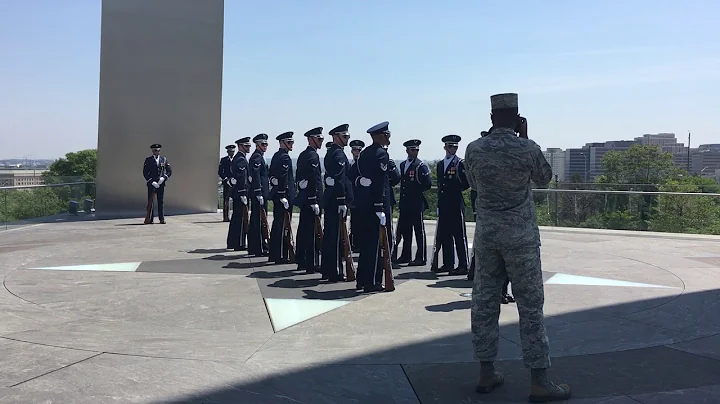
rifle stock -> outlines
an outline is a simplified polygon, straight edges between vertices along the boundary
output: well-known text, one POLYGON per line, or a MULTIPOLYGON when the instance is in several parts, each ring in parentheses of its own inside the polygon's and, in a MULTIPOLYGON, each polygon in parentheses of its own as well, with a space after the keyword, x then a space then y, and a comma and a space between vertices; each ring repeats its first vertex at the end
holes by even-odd
POLYGON ((390 251, 387 234, 386 226, 381 225, 379 231, 380 242, 382 251, 382 260, 384 272, 385 281, 385 285, 384 290, 387 292, 391 292, 395 290, 394 281, 392 271, 390 256, 390 251))
POLYGON ((260 215, 262 236, 264 239, 265 243, 269 243, 269 228, 267 218, 267 214, 263 206, 262 205, 258 205, 260 210, 260 215))
POLYGON ((290 224, 290 214, 288 210, 285 210, 284 214, 283 231, 283 241, 286 242, 286 247, 288 251, 288 255, 290 263, 292 264, 296 263, 295 248, 292 234, 292 230, 290 224))
POLYGON ((318 241, 318 245, 322 246, 323 236, 323 232, 320 217, 319 215, 316 215, 314 221, 314 229, 316 238, 318 241))
POLYGON ((348 282, 355 281, 356 279, 354 264, 351 253, 352 254, 350 241, 345 218, 341 218, 341 233, 343 238, 344 248, 344 257, 346 265, 346 274, 348 282))
POLYGON ((436 221, 436 227, 434 235, 433 246, 431 265, 430 268, 432 272, 437 272, 438 268, 438 237, 439 219, 439 215, 436 221))
POLYGON ((153 206, 154 200, 156 196, 156 189, 152 189, 146 208, 146 215, 144 223, 149 225, 152 221, 152 216, 153 206))

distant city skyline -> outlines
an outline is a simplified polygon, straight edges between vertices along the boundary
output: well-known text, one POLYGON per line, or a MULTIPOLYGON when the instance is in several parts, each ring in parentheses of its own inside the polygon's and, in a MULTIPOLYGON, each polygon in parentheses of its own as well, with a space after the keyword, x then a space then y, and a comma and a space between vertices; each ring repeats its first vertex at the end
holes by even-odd
MULTIPOLYGON (((672 132, 684 143, 690 130, 693 145, 720 143, 720 131, 713 118, 720 103, 720 46, 720 31, 713 17, 720 12, 720 2, 658 2, 653 0, 588 2, 538 2, 526 0, 510 3, 461 0, 448 4, 422 0, 348 2, 275 0, 270 2, 225 2, 225 19, 222 146, 242 137, 266 132, 271 138, 270 154, 278 149, 273 137, 290 129, 299 137, 313 126, 333 127, 348 122, 353 138, 371 141, 365 129, 388 119, 393 135, 390 153, 397 158, 404 155, 403 141, 414 138, 422 139, 421 156, 429 161, 443 157, 441 137, 451 132, 463 137, 458 153, 462 155, 468 142, 490 127, 489 95, 501 92, 520 93, 520 111, 529 121, 529 136, 544 148, 557 147, 567 149, 595 141, 633 139, 646 133, 672 132)), ((37 158, 58 158, 68 152, 96 147, 97 131, 101 0, 29 0, 3 2, 0 6, 0 85, 0 111, 0 159, 33 155, 37 158)), ((295 157, 304 147, 304 139, 298 139, 295 157)))

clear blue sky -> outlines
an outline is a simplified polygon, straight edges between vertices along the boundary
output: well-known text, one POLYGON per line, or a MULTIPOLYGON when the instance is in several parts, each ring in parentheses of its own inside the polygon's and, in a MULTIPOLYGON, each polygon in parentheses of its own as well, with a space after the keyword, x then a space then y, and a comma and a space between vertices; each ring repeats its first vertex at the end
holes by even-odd
MULTIPOLYGON (((448 132, 462 135, 464 145, 489 126, 489 95, 499 92, 519 92, 521 112, 528 118, 530 136, 544 147, 578 147, 587 142, 631 138, 645 133, 676 132, 684 142, 691 129, 694 143, 720 143, 717 112, 720 105, 720 33, 717 22, 720 2, 655 0, 549 1, 454 0, 445 2, 425 0, 264 0, 226 0, 222 144, 262 132, 274 135, 289 130, 302 133, 315 126, 331 127, 348 122, 354 135, 367 141, 365 129, 383 120, 390 120, 394 143, 390 150, 394 158, 403 158, 402 141, 412 138, 422 139, 421 158, 436 159, 443 155, 439 139, 448 132)), ((0 0, 0 158, 20 157, 53 158, 74 150, 96 147, 101 0, 0 0)))

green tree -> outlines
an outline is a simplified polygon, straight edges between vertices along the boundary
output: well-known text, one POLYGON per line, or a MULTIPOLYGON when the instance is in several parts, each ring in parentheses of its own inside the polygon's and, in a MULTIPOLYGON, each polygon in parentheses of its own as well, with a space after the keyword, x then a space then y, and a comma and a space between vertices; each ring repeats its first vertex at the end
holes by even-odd
POLYGON ((67 181, 71 178, 74 179, 80 179, 83 181, 94 181, 96 176, 97 156, 97 149, 88 149, 75 152, 67 153, 64 158, 61 158, 52 163, 47 171, 42 174, 45 182, 49 184, 67 181))

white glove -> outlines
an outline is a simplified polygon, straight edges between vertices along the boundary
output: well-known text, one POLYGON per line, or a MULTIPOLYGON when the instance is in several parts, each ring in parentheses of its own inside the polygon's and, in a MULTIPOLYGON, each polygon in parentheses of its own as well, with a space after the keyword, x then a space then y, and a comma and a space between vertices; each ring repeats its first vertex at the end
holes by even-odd
POLYGON ((272 178, 271 180, 271 184, 274 185, 278 185, 279 183, 277 178, 272 178))
POLYGON ((264 204, 264 200, 263 196, 260 196, 260 195, 256 197, 260 205, 263 205, 264 204))
POLYGON ((380 223, 381 226, 385 226, 386 224, 386 217, 384 212, 376 212, 377 217, 378 216, 380 223))
POLYGON ((317 204, 313 204, 311 205, 310 205, 315 215, 318 216, 320 213, 319 205, 317 204))
POLYGON ((330 177, 327 177, 325 181, 327 186, 334 186, 335 183, 334 178, 330 177))
POLYGON ((298 185, 300 189, 306 189, 306 188, 308 184, 308 180, 303 180, 299 181, 298 185))
POLYGON ((248 178, 248 182, 252 183, 252 178, 250 175, 248 178))
POLYGON ((240 199, 243 204, 247 205, 247 197, 245 196, 241 196, 240 199))
POLYGON ((365 177, 361 177, 359 180, 360 185, 364 187, 368 187, 372 184, 372 180, 369 178, 365 177))
POLYGON ((347 215, 347 206, 345 205, 339 205, 338 208, 338 213, 340 213, 344 219, 347 215))
POLYGON ((159 186, 158 182, 154 182, 154 180, 151 184, 153 187, 158 188, 159 188, 160 184, 159 186))
POLYGON ((280 201, 283 205, 286 210, 290 209, 289 208, 289 204, 287 199, 285 198, 281 198, 280 201))
POLYGON ((161 184, 165 181, 165 177, 160 177, 159 181, 158 182, 159 186, 161 184))
POLYGON ((230 181, 230 182, 232 185, 236 185, 237 181, 235 178, 231 178, 230 181))

